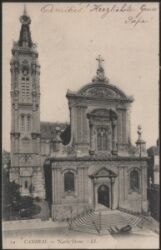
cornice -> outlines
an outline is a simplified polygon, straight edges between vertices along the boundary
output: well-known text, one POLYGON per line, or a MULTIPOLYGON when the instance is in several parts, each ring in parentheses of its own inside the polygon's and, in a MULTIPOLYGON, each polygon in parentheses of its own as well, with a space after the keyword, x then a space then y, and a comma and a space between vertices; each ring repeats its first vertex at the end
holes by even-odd
POLYGON ((98 157, 90 156, 92 157, 88 156, 84 156, 82 157, 70 156, 72 157, 68 156, 70 157, 54 157, 56 158, 52 157, 50 158, 50 162, 58 162, 71 161, 76 162, 83 161, 87 161, 98 162, 102 161, 106 162, 107 160, 107 162, 116 161, 114 162, 119 161, 128 161, 126 162, 132 161, 130 162, 137 161, 139 162, 146 161, 150 158, 148 157, 142 157, 140 160, 140 157, 136 157, 120 156, 105 157, 101 157, 97 156, 98 157))

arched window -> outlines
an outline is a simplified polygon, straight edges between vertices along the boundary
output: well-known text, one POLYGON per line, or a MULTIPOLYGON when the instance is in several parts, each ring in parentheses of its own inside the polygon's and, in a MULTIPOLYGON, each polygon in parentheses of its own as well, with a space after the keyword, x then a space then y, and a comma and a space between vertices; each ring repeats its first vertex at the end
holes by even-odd
POLYGON ((30 80, 28 76, 24 75, 21 80, 22 81, 21 84, 22 100, 23 102, 28 101, 30 98, 30 80))
POLYGON ((139 191, 139 174, 137 170, 132 170, 130 174, 130 189, 133 191, 137 191, 135 192, 139 191))
POLYGON ((73 173, 70 171, 69 171, 65 173, 64 176, 64 191, 66 192, 70 192, 74 191, 74 173, 73 173))
POLYGON ((97 147, 100 152, 102 148, 102 139, 101 132, 98 128, 97 133, 97 147))
POLYGON ((107 142, 107 131, 108 130, 104 129, 103 134, 102 142, 103 146, 102 144, 103 148, 103 150, 107 150, 107 145, 108 147, 107 142))
POLYGON ((99 128, 98 130, 97 128, 97 147, 98 151, 106 151, 107 149, 108 144, 107 139, 107 129, 103 128, 99 128))

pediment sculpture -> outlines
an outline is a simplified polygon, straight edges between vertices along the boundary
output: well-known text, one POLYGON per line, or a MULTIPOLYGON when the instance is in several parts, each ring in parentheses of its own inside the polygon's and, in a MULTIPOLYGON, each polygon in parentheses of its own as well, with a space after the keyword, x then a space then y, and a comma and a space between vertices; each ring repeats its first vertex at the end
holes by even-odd
POLYGON ((108 87, 98 86, 94 86, 90 88, 82 91, 80 94, 84 96, 95 97, 105 97, 105 98, 109 97, 113 98, 115 97, 119 97, 119 95, 112 90, 107 88, 108 87))

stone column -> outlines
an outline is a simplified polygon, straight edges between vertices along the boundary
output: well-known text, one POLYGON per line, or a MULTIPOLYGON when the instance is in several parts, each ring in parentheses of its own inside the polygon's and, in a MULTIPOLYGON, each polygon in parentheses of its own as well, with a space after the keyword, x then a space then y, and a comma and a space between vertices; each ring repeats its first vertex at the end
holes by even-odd
POLYGON ((118 143, 122 143, 122 110, 120 109, 118 109, 118 115, 117 126, 118 124, 117 129, 118 139, 118 143))
POLYGON ((126 139, 127 143, 131 142, 131 126, 130 121, 131 123, 130 116, 130 111, 131 113, 130 106, 126 112, 126 136, 127 138, 126 139))
POLYGON ((93 178, 91 181, 92 182, 93 194, 93 207, 95 210, 95 182, 93 178))
POLYGON ((82 132, 82 120, 81 107, 77 107, 77 143, 80 143, 82 140, 81 136, 82 132))
MULTIPOLYGON (((56 200, 55 197, 56 199, 55 194, 56 193, 55 186, 55 172, 52 167, 52 203, 55 204, 56 202, 56 200)), ((53 164, 52 165, 53 167, 53 164)))
POLYGON ((98 194, 97 189, 98 191, 98 186, 96 184, 96 180, 94 177, 94 205, 95 209, 97 204, 98 204, 98 194))
POLYGON ((126 122, 127 124, 126 117, 126 109, 123 109, 122 112, 122 136, 123 144, 127 143, 126 138, 126 122))
POLYGON ((79 200, 81 203, 84 199, 84 188, 83 173, 83 167, 79 167, 78 173, 79 185, 79 200))
POLYGON ((88 169, 86 166, 84 169, 84 186, 85 200, 84 198, 85 202, 88 202, 88 195, 89 197, 88 188, 88 169))
POLYGON ((54 185, 52 185, 52 189, 54 200, 54 204, 58 204, 59 202, 58 186, 58 181, 59 183, 58 176, 58 170, 56 167, 53 171, 53 174, 54 176, 52 184, 54 185))
POLYGON ((124 180, 124 168, 125 167, 121 166, 119 168, 119 206, 121 202, 122 203, 125 199, 125 197, 124 192, 125 194, 124 185, 125 185, 124 180))
POLYGON ((126 200, 127 199, 128 191, 128 187, 129 187, 128 183, 129 179, 128 181, 127 167, 124 167, 124 199, 126 200))
POLYGON ((113 207, 113 184, 111 180, 109 181, 111 181, 110 194, 111 198, 110 196, 111 199, 110 200, 111 202, 110 207, 112 211, 113 207))
POLYGON ((92 134, 93 124, 90 124, 90 150, 92 150, 92 134))
POLYGON ((82 132, 83 142, 86 143, 88 142, 87 129, 87 123, 86 112, 86 108, 84 105, 82 108, 82 132))
POLYGON ((117 139, 117 121, 115 120, 113 121, 112 122, 112 154, 116 155, 117 153, 117 145, 116 147, 117 139))
POLYGON ((90 153, 91 155, 94 154, 95 150, 94 137, 94 125, 92 124, 90 124, 90 153))
POLYGON ((80 176, 80 168, 78 168, 77 179, 77 188, 78 200, 80 203, 81 199, 81 189, 80 176))
POLYGON ((56 169, 57 181, 57 200, 60 205, 61 202, 61 175, 60 168, 58 168, 56 169))
POLYGON ((141 179, 142 177, 142 193, 143 201, 147 200, 147 168, 145 166, 141 166, 142 170, 141 172, 142 174, 141 179))

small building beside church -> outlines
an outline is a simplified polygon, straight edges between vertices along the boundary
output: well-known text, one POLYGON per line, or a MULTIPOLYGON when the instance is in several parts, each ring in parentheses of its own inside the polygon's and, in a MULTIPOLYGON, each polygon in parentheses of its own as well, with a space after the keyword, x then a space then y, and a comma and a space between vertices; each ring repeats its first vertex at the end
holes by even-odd
POLYGON ((150 180, 150 185, 158 185, 158 187, 160 183, 159 180, 160 175, 159 160, 159 138, 156 143, 156 146, 153 146, 147 149, 147 153, 149 157, 149 162, 148 160, 149 167, 148 176, 150 180))
POLYGON ((109 79, 105 76, 105 72, 103 66, 103 60, 100 56, 97 58, 98 64, 98 68, 95 76, 90 83, 86 84, 76 92, 68 91, 66 95, 70 112, 70 124, 40 122, 40 65, 38 61, 38 53, 36 49, 36 45, 32 42, 30 28, 31 20, 25 9, 20 19, 21 23, 21 30, 18 42, 14 43, 12 51, 11 70, 11 104, 12 108, 11 149, 11 160, 10 181, 14 180, 21 185, 21 191, 22 195, 31 195, 34 197, 38 196, 43 199, 47 199, 51 205, 51 214, 53 219, 58 220, 67 218, 71 215, 76 216, 91 209, 99 209, 100 206, 109 209, 120 209, 135 213, 144 213, 148 212, 147 195, 147 157, 145 143, 141 137, 141 130, 138 131, 139 137, 134 148, 131 142, 130 125, 131 106, 133 102, 133 98, 127 95, 117 86, 112 85, 109 79))

